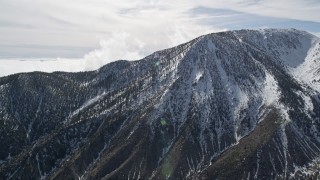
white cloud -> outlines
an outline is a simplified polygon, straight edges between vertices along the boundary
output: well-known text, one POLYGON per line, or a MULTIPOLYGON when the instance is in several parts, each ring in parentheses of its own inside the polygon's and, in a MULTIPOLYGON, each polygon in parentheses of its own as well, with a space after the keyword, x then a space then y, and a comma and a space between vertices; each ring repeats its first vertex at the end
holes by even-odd
POLYGON ((137 60, 143 58, 144 54, 142 52, 145 44, 140 40, 131 36, 131 35, 125 32, 115 32, 117 33, 113 33, 111 37, 106 40, 101 40, 100 43, 100 49, 95 50, 89 53, 84 56, 85 64, 85 70, 92 70, 97 69, 102 66, 108 63, 113 61, 122 59, 123 60, 137 60))
POLYGON ((200 26, 195 24, 191 29, 190 27, 183 25, 185 24, 175 24, 167 33, 167 35, 170 41, 170 47, 176 46, 183 43, 187 42, 195 38, 196 37, 210 33, 218 31, 224 31, 227 29, 215 29, 204 26, 200 26))
MULTIPOLYGON (((182 24, 187 30, 198 31, 195 35, 204 34, 203 29, 209 29, 206 27, 198 28, 200 20, 206 18, 214 18, 209 16, 204 15, 198 19, 190 16, 187 12, 191 9, 201 6, 211 8, 220 8, 267 16, 304 20, 320 22, 320 2, 316 0, 284 0, 280 1, 276 0, 234 0, 230 1, 214 0, 204 0, 200 1, 186 0, 178 0, 174 1, 164 0, 143 0, 131 1, 127 0, 111 1, 94 0, 90 1, 80 0, 75 1, 53 0, 11 0, 9 1, 0 1, 0 40, 1 44, 22 44, 26 45, 30 44, 80 47, 87 46, 95 47, 97 43, 96 36, 111 36, 114 31, 126 32, 140 40, 145 42, 145 52, 150 53, 155 50, 165 48, 170 45, 172 40, 166 37, 168 32, 177 24, 182 24)), ((211 27, 212 31, 224 29, 229 27, 216 28, 223 22, 223 18, 215 17, 215 24, 206 24, 211 27)))
POLYGON ((293 19, 300 20, 309 21, 320 22, 320 2, 317 0, 280 0, 282 1, 276 0, 234 0, 230 1, 214 0, 216 1, 208 0, 203 0, 200 2, 195 2, 195 7, 197 3, 200 4, 204 7, 218 8, 229 9, 247 13, 255 14, 259 15, 272 17, 293 19))

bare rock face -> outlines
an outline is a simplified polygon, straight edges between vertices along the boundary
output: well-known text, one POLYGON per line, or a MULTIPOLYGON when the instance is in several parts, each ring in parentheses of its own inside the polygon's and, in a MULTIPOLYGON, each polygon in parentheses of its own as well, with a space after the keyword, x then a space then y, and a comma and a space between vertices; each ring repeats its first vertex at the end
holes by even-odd
POLYGON ((176 47, 156 52, 141 60, 132 62, 120 61, 108 64, 96 71, 75 73, 45 73, 37 72, 11 75, 0 79, 0 179, 278 179, 319 178, 320 135, 320 39, 306 32, 293 29, 280 30, 276 29, 246 30, 224 32, 206 35, 176 47))

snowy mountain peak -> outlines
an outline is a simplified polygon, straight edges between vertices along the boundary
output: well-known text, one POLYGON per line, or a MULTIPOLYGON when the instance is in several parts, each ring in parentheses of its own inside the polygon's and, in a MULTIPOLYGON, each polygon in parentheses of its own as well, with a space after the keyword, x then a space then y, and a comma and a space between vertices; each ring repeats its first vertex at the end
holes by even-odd
POLYGON ((120 61, 108 64, 96 71, 76 73, 26 73, 0 78, 0 119, 2 124, 0 132, 0 179, 72 179, 76 178, 91 179, 254 179, 278 179, 305 178, 309 176, 316 176, 318 159, 320 155, 320 139, 319 38, 306 32, 293 29, 265 29, 263 30, 244 30, 215 33, 202 36, 179 46, 156 52, 139 61, 120 61))

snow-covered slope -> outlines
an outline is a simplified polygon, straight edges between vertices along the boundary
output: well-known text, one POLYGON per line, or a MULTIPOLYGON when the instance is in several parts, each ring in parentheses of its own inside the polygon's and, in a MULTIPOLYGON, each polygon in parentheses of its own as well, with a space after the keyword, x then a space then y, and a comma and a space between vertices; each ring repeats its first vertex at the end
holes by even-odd
POLYGON ((292 73, 296 78, 302 82, 307 84, 318 91, 320 91, 320 38, 316 38, 312 40, 312 43, 310 49, 309 49, 307 54, 304 58, 304 62, 295 67, 291 69, 290 69, 292 73))
POLYGON ((235 32, 235 34, 239 39, 239 41, 253 45, 257 48, 268 53, 272 56, 279 58, 279 61, 284 64, 289 73, 295 77, 295 78, 303 83, 305 83, 319 91, 319 87, 320 55, 320 39, 313 35, 306 32, 300 31, 293 29, 285 29, 281 30, 275 29, 264 29, 257 32, 252 32, 251 37, 246 37, 247 33, 239 32, 235 32))
POLYGON ((0 149, 0 178, 37 179, 41 178, 64 179, 140 179, 286 179, 303 176, 309 165, 316 162, 320 155, 320 99, 318 82, 319 78, 319 38, 306 32, 293 29, 280 30, 275 29, 245 30, 216 33, 203 36, 176 47, 156 52, 139 61, 120 61, 108 64, 96 71, 77 73, 41 73, 19 74, 6 77, 0 79, 0 117, 2 125, 0 131, 0 146, 6 148, 0 149))

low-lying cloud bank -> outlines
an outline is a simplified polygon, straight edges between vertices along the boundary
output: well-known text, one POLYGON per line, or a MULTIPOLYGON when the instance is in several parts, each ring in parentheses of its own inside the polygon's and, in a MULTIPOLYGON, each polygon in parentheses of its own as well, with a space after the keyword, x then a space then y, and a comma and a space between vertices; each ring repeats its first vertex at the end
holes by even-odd
MULTIPOLYGON (((124 31, 113 32, 111 36, 101 38, 98 48, 86 54, 81 58, 9 58, 0 58, 0 77, 21 72, 31 72, 35 71, 50 72, 58 71, 73 72, 87 71, 96 70, 106 64, 118 60, 128 60, 132 61, 141 59, 154 51, 162 49, 155 49, 156 46, 149 44, 151 48, 146 47, 146 42, 124 31)), ((201 35, 213 32, 208 28, 203 28, 200 26, 194 26, 193 28, 189 28, 186 26, 175 24, 164 36, 167 40, 167 46, 162 48, 167 48, 175 46, 188 41, 201 35)))

